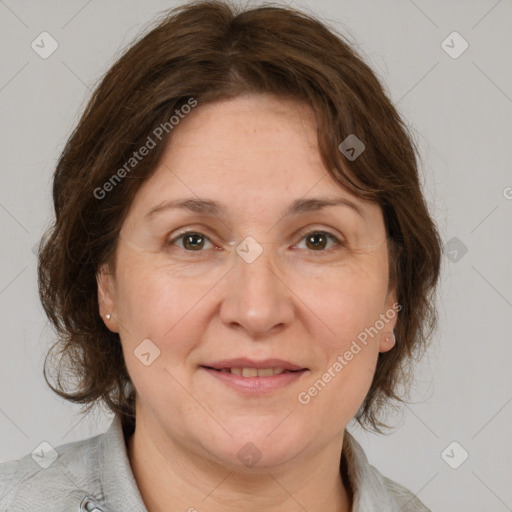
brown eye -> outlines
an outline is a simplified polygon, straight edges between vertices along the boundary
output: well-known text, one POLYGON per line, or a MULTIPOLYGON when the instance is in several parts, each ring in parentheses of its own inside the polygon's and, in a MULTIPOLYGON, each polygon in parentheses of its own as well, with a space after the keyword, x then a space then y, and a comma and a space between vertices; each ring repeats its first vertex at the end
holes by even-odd
POLYGON ((313 251, 321 252, 332 247, 328 247, 329 242, 333 242, 338 245, 342 245, 338 239, 333 235, 327 232, 321 231, 313 231, 304 236, 301 241, 304 240, 307 248, 313 251))
POLYGON ((195 250, 202 249, 204 245, 204 241, 205 241, 203 236, 199 234, 189 234, 183 237, 183 245, 185 249, 190 250, 195 250))
POLYGON ((205 248, 205 243, 211 243, 208 237, 200 233, 194 232, 186 232, 173 239, 168 242, 168 246, 177 243, 178 247, 184 250, 191 252, 198 252, 205 248), (181 244, 177 242, 181 240, 181 244))
POLYGON ((326 245, 327 241, 327 237, 322 233, 316 233, 308 235, 307 234, 306 240, 307 247, 314 250, 324 249, 326 245))

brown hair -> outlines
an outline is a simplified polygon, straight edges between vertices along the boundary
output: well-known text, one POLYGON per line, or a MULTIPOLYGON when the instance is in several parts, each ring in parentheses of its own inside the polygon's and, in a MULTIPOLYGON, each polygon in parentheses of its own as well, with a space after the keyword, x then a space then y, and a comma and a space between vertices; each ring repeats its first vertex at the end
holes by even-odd
POLYGON ((346 39, 310 15, 287 7, 270 4, 247 10, 219 1, 203 1, 186 4, 165 14, 152 30, 127 49, 101 80, 57 163, 53 184, 55 222, 43 238, 39 258, 39 291, 43 306, 59 337, 45 358, 44 376, 49 386, 62 397, 84 405, 87 412, 97 402, 127 417, 134 417, 134 389, 125 365, 119 335, 108 330, 99 314, 96 274, 102 262, 113 264, 118 233, 136 192, 155 170, 170 134, 169 119, 192 99, 200 104, 254 92, 270 93, 303 101, 312 106, 318 121, 318 143, 324 165, 333 178, 357 196, 381 205, 387 231, 390 257, 390 284, 396 284, 398 302, 402 305, 395 330, 397 344, 391 351, 379 354, 376 372, 370 389, 356 417, 362 425, 377 430, 384 426, 376 415, 387 402, 404 399, 397 388, 408 379, 412 359, 421 353, 436 323, 434 293, 440 266, 440 239, 421 192, 417 166, 417 150, 411 136, 370 67, 363 62, 346 39), (126 164, 159 126, 168 126, 156 147, 129 169, 126 164), (339 144, 352 133, 365 144, 365 151, 354 161, 340 151, 339 144), (55 386, 47 380, 48 357, 58 357, 55 386), (75 387, 67 390, 69 379, 75 387))

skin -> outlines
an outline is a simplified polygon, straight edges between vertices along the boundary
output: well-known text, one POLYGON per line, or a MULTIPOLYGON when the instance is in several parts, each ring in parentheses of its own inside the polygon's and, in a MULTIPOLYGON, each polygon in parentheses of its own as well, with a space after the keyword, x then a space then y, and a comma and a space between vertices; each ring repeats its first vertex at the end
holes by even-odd
POLYGON ((330 177, 322 164, 317 144, 315 115, 309 106, 293 100, 278 99, 270 95, 250 95, 198 106, 177 125, 157 170, 139 189, 120 232, 114 274, 104 264, 97 274, 100 310, 109 329, 120 334, 126 365, 137 392, 135 433, 128 442, 130 463, 149 512, 173 510, 320 511, 350 511, 352 506, 351 488, 340 479, 339 464, 345 427, 358 411, 373 380, 378 354, 391 349, 396 316, 305 406, 297 400, 348 349, 359 333, 392 308, 396 294, 388 286, 388 257, 384 222, 380 207, 356 198, 330 177), (256 359, 280 358, 309 369, 295 382, 266 396, 245 396, 212 376, 199 366, 205 362, 236 357, 256 359), (180 209, 165 209, 146 219, 146 212, 165 201, 188 197, 214 200, 226 206, 226 217, 180 209), (343 204, 284 217, 283 212, 296 199, 315 197, 344 198, 353 202, 361 212, 343 204), (264 251, 250 264, 236 253, 236 246, 250 235, 264 251), (161 354, 147 367, 133 353, 144 339, 150 339, 161 354), (249 442, 261 453, 260 461, 248 468, 236 455, 249 442), (202 233, 186 246, 184 231, 202 233), (320 231, 330 232, 336 239, 305 236, 320 231))

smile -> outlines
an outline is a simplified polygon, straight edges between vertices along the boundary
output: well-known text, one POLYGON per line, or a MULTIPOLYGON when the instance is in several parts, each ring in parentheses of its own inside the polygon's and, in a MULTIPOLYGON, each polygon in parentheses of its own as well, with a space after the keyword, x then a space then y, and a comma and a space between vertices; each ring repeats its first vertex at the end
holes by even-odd
POLYGON ((305 374, 310 371, 306 368, 302 368, 286 361, 278 360, 269 360, 257 362, 253 361, 238 359, 239 360, 224 361, 200 366, 199 368, 212 377, 224 387, 227 387, 243 395, 254 396, 268 395, 288 386, 296 382, 305 374))
POLYGON ((226 368, 218 369, 217 371, 238 375, 244 377, 271 377, 274 375, 279 375, 283 373, 291 371, 292 370, 286 370, 283 368, 265 368, 261 369, 257 368, 246 368, 235 367, 231 368, 226 368))

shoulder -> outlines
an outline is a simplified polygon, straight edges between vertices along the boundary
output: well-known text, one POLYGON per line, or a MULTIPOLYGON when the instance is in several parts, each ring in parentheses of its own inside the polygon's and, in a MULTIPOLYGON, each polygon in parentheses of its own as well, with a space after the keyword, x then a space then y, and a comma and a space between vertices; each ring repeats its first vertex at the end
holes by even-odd
POLYGON ((384 476, 373 466, 369 462, 362 448, 352 435, 346 431, 343 447, 344 456, 347 462, 350 481, 354 494, 354 512, 366 512, 376 510, 383 512, 431 512, 410 490, 384 476))
POLYGON ((0 464, 0 512, 14 511, 19 512, 38 510, 43 510, 42 506, 48 506, 48 510, 62 511, 71 504, 75 506, 92 490, 97 489, 98 483, 98 473, 93 469, 98 467, 99 447, 102 435, 84 440, 66 444, 53 448, 48 444, 33 452, 17 460, 0 464))

